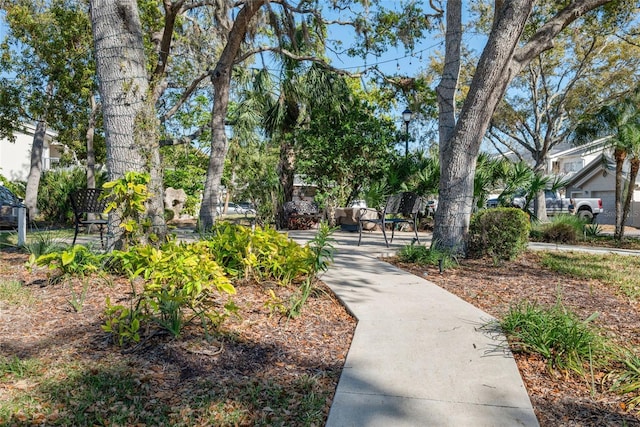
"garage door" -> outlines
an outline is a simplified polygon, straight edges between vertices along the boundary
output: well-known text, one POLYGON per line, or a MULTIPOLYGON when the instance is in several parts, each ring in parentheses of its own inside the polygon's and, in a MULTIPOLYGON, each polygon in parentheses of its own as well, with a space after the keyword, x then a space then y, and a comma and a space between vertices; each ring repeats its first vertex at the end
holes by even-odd
POLYGON ((591 197, 596 198, 602 199, 604 212, 598 215, 597 219, 597 223, 604 224, 615 225, 615 191, 591 191, 591 197))

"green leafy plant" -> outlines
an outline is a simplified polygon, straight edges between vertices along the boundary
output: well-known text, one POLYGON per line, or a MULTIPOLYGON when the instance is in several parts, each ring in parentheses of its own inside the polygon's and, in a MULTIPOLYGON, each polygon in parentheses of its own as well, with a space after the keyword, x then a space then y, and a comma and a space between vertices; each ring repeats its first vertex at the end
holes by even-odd
POLYGON ((470 255, 480 257, 487 255, 491 256, 495 263, 505 260, 515 260, 527 247, 530 228, 530 222, 527 214, 518 208, 497 208, 483 210, 472 216, 467 243, 470 255))
POLYGON ((119 345, 122 346, 127 341, 136 342, 140 342, 140 324, 146 320, 146 315, 137 307, 128 307, 119 304, 115 305, 111 304, 110 298, 107 295, 106 303, 106 307, 104 311, 105 322, 101 327, 104 331, 110 333, 115 336, 119 345))
POLYGON ((333 245, 334 240, 331 236, 334 230, 326 223, 321 223, 317 233, 311 241, 308 246, 313 255, 311 259, 312 265, 311 270, 296 293, 290 297, 290 307, 288 313, 290 317, 295 317, 299 316, 314 287, 314 283, 317 279, 318 274, 326 271, 333 260, 334 253, 335 251, 333 245))
POLYGON ((433 265, 443 269, 454 268, 458 263, 456 257, 449 252, 434 248, 435 247, 428 248, 424 245, 407 245, 400 249, 397 255, 399 260, 403 262, 413 263, 423 265, 433 265))
POLYGON ((106 320, 103 329, 116 335, 120 344, 127 340, 139 341, 140 337, 140 329, 153 323, 174 336, 178 336, 186 324, 198 318, 205 330, 218 327, 224 319, 238 309, 232 301, 220 302, 217 295, 235 295, 235 289, 217 262, 212 259, 207 242, 181 243, 170 241, 158 248, 148 245, 140 245, 133 247, 128 251, 113 251, 109 265, 115 271, 126 272, 132 282, 134 298, 130 307, 108 304, 105 313, 106 320), (136 294, 133 284, 138 277, 144 281, 143 290, 136 294))
POLYGON ((211 255, 224 270, 227 275, 238 278, 242 277, 246 278, 253 277, 263 280, 274 280, 284 286, 296 279, 312 273, 314 255, 308 247, 302 247, 285 235, 270 227, 255 227, 254 231, 251 228, 224 222, 220 222, 213 226, 211 233, 205 240, 211 255))
POLYGON ((602 228, 600 224, 594 223, 590 224, 585 224, 584 229, 585 236, 591 238, 596 238, 601 236, 602 234, 602 228))
POLYGON ((288 309, 283 300, 278 296, 276 294, 273 289, 268 289, 268 298, 264 306, 268 309, 271 314, 276 313, 283 315, 287 315, 288 309))
POLYGON ((144 218, 143 215, 146 211, 146 203, 151 196, 147 187, 150 181, 150 177, 147 173, 127 172, 123 178, 107 182, 102 187, 108 191, 104 196, 108 202, 105 208, 105 214, 116 213, 119 219, 119 226, 123 231, 123 249, 140 242, 145 243, 144 236, 151 226, 151 222, 149 218, 144 218))
POLYGON ((76 292, 73 286, 74 285, 70 285, 71 299, 70 297, 69 303, 75 311, 79 313, 82 309, 88 292, 89 286, 89 280, 83 280, 82 287, 80 292, 76 292))
POLYGON ((574 371, 584 375, 586 363, 605 363, 607 359, 606 342, 589 323, 598 317, 598 313, 594 313, 585 320, 581 320, 574 314, 570 312, 558 301, 553 307, 545 307, 529 302, 523 302, 511 308, 500 322, 501 327, 507 336, 514 351, 539 354, 547 361, 549 368, 574 371))
POLYGON ((639 357, 631 352, 627 352, 622 361, 623 365, 623 369, 609 373, 607 377, 613 380, 611 388, 612 391, 622 394, 629 394, 634 393, 636 395, 628 399, 626 403, 629 408, 634 408, 640 404, 640 395, 637 394, 640 389, 640 357, 639 357))
POLYGON ((30 269, 34 266, 47 266, 50 270, 54 270, 58 271, 58 276, 54 277, 54 281, 58 281, 63 278, 78 276, 84 277, 93 273, 99 272, 101 268, 102 259, 100 255, 94 253, 84 246, 80 245, 75 245, 67 250, 50 253, 36 257, 33 253, 30 257, 27 265, 30 269))

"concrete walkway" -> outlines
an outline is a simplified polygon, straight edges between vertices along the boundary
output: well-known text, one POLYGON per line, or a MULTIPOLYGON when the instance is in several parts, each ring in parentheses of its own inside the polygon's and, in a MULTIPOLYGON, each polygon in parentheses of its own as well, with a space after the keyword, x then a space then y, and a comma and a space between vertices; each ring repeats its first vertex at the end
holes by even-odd
MULTIPOLYGON (((537 426, 538 422, 516 365, 502 334, 486 326, 492 317, 432 283, 377 259, 380 255, 392 253, 411 242, 412 233, 399 233, 390 249, 386 249, 381 233, 369 233, 363 237, 363 246, 357 247, 357 233, 336 232, 335 262, 321 279, 331 288, 358 320, 357 326, 326 425, 330 427, 357 426, 537 426)), ((292 232, 288 235, 301 243, 313 237, 313 232, 292 232)), ((431 236, 423 235, 420 243, 426 243, 431 236)))

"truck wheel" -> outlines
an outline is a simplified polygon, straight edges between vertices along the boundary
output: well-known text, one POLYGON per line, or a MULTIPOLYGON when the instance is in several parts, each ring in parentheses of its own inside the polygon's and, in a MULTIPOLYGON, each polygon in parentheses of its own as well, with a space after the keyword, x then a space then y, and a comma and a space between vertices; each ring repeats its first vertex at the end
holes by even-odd
POLYGON ((577 215, 580 219, 584 220, 588 223, 592 223, 593 221, 593 215, 591 211, 587 210, 580 210, 577 215))

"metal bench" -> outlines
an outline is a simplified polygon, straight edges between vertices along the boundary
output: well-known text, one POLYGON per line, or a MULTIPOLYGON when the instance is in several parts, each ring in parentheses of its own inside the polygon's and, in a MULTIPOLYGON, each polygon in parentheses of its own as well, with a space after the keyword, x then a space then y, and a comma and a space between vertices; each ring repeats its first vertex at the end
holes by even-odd
POLYGON ((98 227, 100 234, 100 239, 102 247, 104 248, 103 236, 104 228, 108 224, 108 220, 103 217, 106 205, 106 201, 100 198, 102 189, 88 188, 78 190, 70 194, 71 203, 73 208, 75 220, 75 231, 72 245, 75 245, 77 236, 81 227, 88 229, 92 226, 98 227))
POLYGON ((423 207, 424 199, 416 194, 409 192, 404 192, 389 196, 387 200, 384 208, 379 214, 377 218, 371 218, 366 215, 367 211, 372 209, 362 208, 358 222, 359 235, 358 246, 360 245, 362 237, 362 232, 365 224, 377 224, 381 226, 386 246, 389 247, 389 242, 387 238, 386 231, 387 225, 390 225, 392 233, 390 242, 393 242, 394 233, 397 226, 401 224, 407 224, 412 225, 415 236, 415 241, 419 243, 419 239, 417 231, 418 225, 418 215, 423 207))

